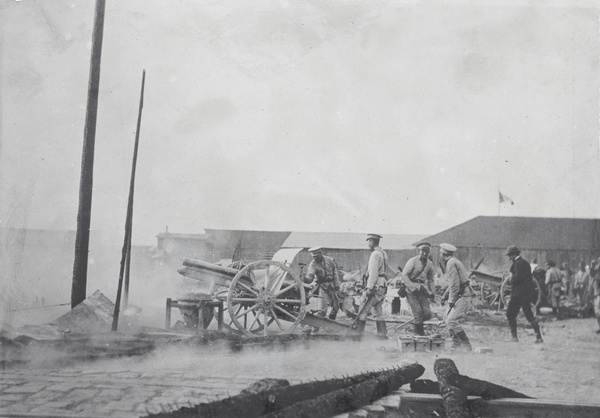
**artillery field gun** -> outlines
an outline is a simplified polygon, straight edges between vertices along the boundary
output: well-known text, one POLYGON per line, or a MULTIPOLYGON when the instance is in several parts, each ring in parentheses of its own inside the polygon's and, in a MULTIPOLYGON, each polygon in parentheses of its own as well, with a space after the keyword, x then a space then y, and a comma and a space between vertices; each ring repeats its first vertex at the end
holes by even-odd
POLYGON ((167 298, 166 328, 170 328, 170 312, 173 307, 179 308, 188 319, 195 314, 194 322, 206 328, 212 319, 215 307, 218 311, 217 317, 219 330, 224 328, 233 332, 240 332, 249 337, 276 335, 291 333, 300 325, 326 328, 332 331, 351 335, 355 332, 347 326, 337 322, 311 314, 307 308, 308 304, 309 286, 305 284, 299 274, 295 274, 290 267, 292 264, 285 261, 264 260, 247 263, 234 263, 228 267, 190 258, 184 258, 183 267, 178 270, 181 275, 201 281, 210 285, 209 294, 201 299, 175 301, 167 298))

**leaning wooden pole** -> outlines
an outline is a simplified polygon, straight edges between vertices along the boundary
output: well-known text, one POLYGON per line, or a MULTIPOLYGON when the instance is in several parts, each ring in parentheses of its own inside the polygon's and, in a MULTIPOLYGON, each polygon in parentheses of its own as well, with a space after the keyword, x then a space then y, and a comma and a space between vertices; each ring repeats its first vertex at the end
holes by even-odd
POLYGON ((118 284, 117 295, 115 303, 112 326, 112 331, 116 331, 118 327, 118 322, 121 299, 121 291, 123 283, 125 267, 127 267, 127 275, 125 285, 125 306, 127 303, 129 284, 129 272, 132 230, 133 208, 135 178, 141 121, 144 94, 145 78, 145 70, 143 70, 140 99, 137 124, 133 155, 131 176, 125 227, 125 236, 122 251, 122 256, 118 284))
POLYGON ((102 43, 105 9, 105 0, 96 0, 94 23, 92 37, 92 48, 88 89, 86 117, 84 131, 84 138, 80 179, 79 202, 76 237, 71 299, 71 309, 86 299, 87 273, 92 200, 94 152, 100 75, 102 43))

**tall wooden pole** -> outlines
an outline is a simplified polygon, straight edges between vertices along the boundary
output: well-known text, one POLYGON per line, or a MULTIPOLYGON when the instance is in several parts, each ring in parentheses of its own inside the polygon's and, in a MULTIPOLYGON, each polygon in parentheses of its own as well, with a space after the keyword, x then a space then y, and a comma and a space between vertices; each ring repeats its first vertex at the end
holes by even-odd
POLYGON ((101 56, 105 8, 105 0, 96 0, 94 23, 92 37, 92 49, 88 89, 86 118, 85 122, 79 195, 79 206, 77 220, 77 226, 71 300, 71 309, 86 299, 87 273, 91 216, 92 199, 94 152, 99 89, 101 56))
POLYGON ((124 306, 127 305, 129 282, 129 274, 132 230, 133 208, 135 178, 139 140, 139 134, 140 130, 143 105, 145 78, 145 69, 143 72, 138 117, 132 165, 128 203, 125 227, 125 236, 123 245, 119 279, 112 324, 112 331, 117 331, 120 306, 121 302, 121 290, 123 286, 124 273, 126 270, 125 287, 125 298, 124 306))

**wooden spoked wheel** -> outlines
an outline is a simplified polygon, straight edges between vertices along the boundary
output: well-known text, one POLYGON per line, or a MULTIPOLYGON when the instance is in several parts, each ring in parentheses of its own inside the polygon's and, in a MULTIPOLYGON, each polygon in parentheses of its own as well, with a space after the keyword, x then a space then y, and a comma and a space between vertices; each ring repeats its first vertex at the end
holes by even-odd
POLYGON ((482 302, 484 307, 491 309, 501 309, 502 303, 500 287, 491 285, 486 283, 480 283, 480 298, 482 302))
POLYGON ((293 275, 290 269, 282 263, 271 261, 258 261, 249 264, 239 271, 233 279, 228 290, 227 301, 227 310, 232 321, 241 332, 248 336, 266 336, 290 333, 298 326, 304 317, 306 308, 305 291, 301 281, 293 275))
MULTIPOLYGON (((510 300, 511 296, 512 287, 510 281, 510 274, 504 278, 501 288, 501 293, 502 301, 505 307, 507 307, 510 300)), ((534 291, 534 296, 531 303, 534 314, 537 312, 537 309, 541 303, 542 298, 542 294, 541 287, 538 281, 533 277, 534 291)))

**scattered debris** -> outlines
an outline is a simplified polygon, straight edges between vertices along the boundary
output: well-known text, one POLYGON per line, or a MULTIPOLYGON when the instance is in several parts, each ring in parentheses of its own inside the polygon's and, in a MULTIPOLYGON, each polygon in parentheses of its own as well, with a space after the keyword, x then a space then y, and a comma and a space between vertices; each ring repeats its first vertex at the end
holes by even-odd
POLYGON ((110 331, 115 307, 114 303, 97 289, 92 295, 87 298, 68 312, 50 323, 63 328, 67 328, 71 331, 85 333, 110 331))

